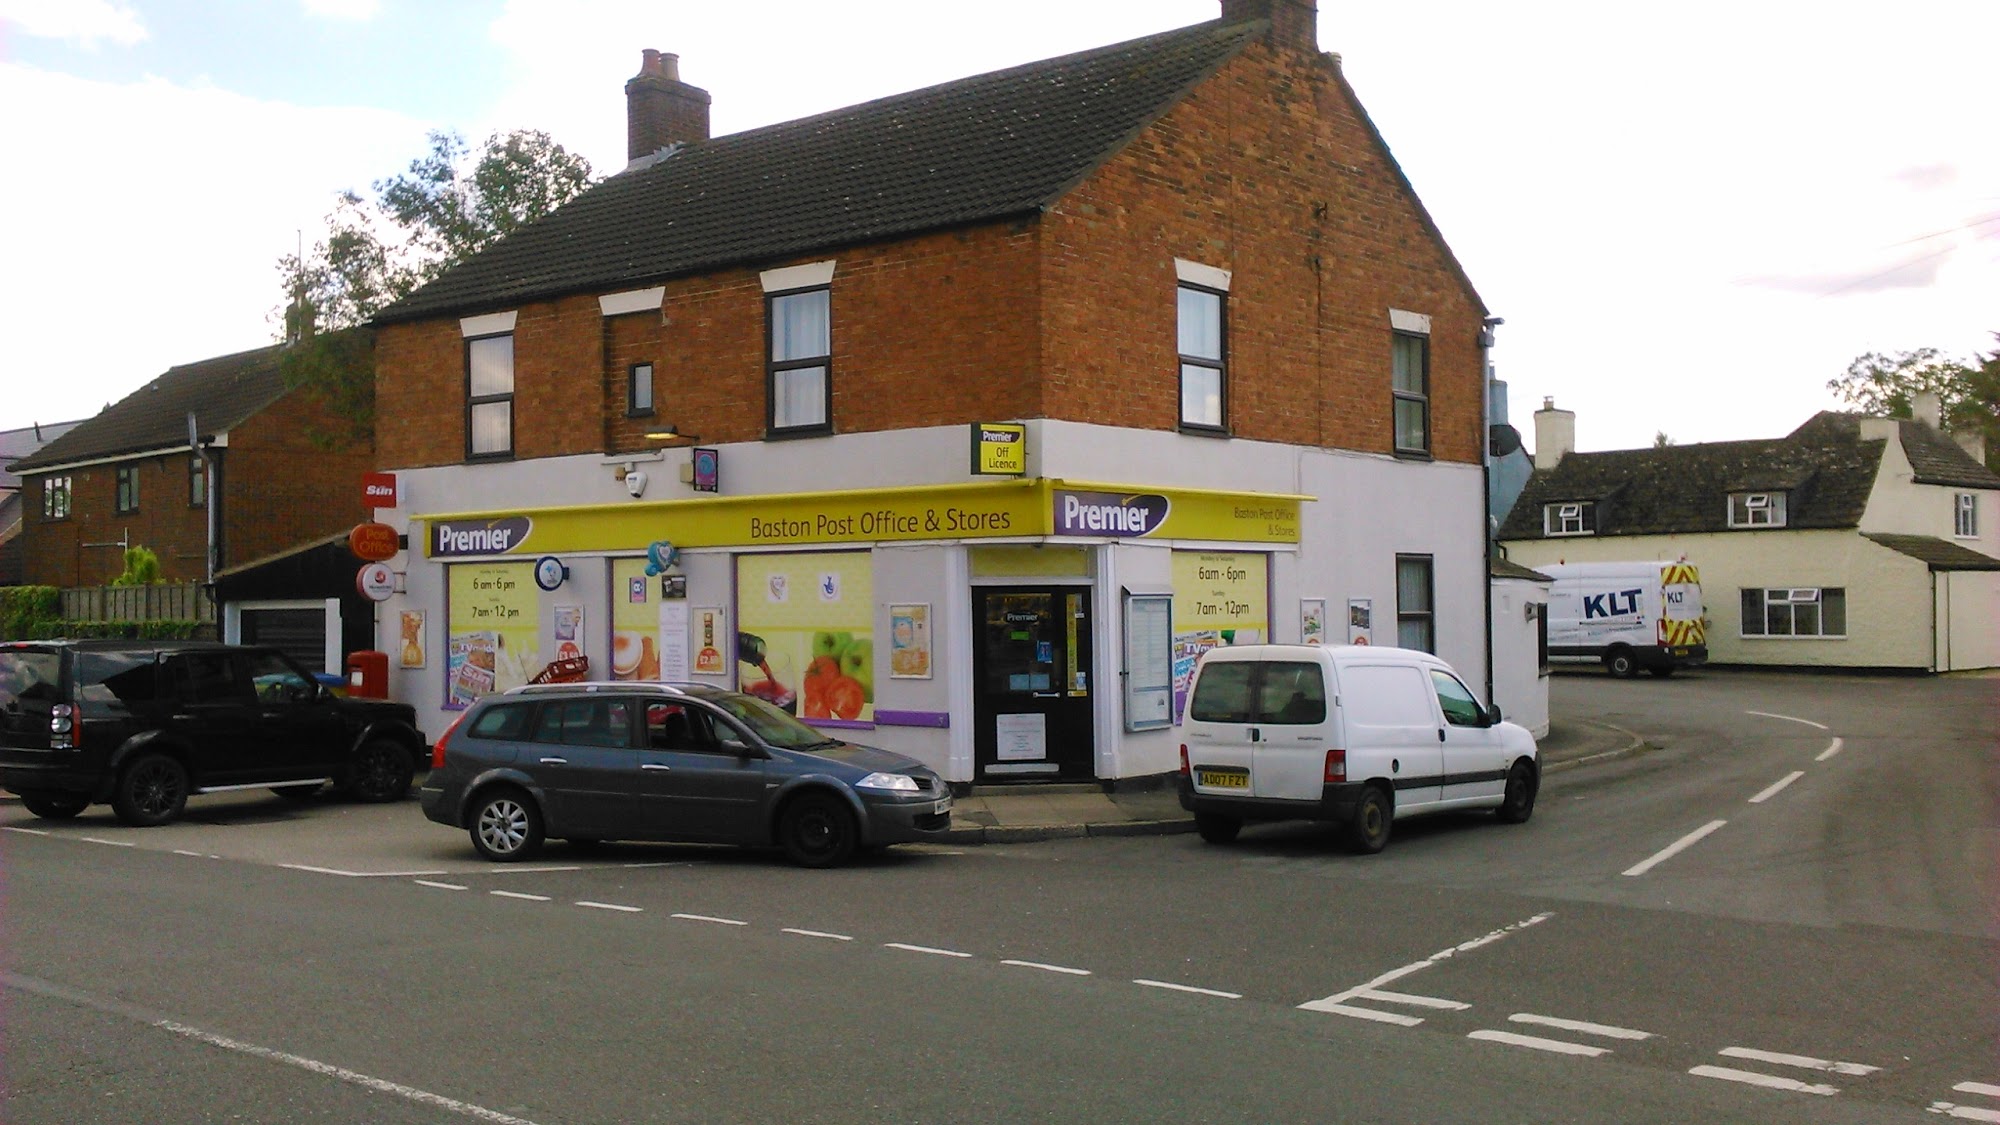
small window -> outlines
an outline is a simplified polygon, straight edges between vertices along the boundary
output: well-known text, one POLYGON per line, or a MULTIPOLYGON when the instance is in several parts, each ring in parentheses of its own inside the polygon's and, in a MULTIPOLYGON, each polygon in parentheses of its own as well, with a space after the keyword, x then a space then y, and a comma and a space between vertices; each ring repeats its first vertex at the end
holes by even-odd
POLYGON ((1203 665, 1197 680, 1194 697, 1189 703, 1188 716, 1196 721, 1227 723, 1248 723, 1253 719, 1251 681, 1254 664, 1243 661, 1218 661, 1203 665))
POLYGON ((1452 726, 1481 727, 1486 725, 1483 709, 1471 692, 1455 677, 1443 671, 1432 669, 1430 674, 1433 688, 1437 696, 1441 710, 1447 722, 1452 726))
POLYGON ((248 652, 242 657, 247 667, 253 690, 259 701, 268 704, 285 704, 311 700, 317 694, 313 682, 276 652, 248 652))
POLYGON ((630 707, 627 700, 596 698, 565 701, 544 705, 536 731, 535 742, 611 747, 626 747, 631 744, 630 707))
POLYGON ((1551 536, 1596 534, 1597 526, 1594 502, 1571 502, 1545 505, 1545 534, 1551 536))
POLYGON ((183 653, 176 661, 176 681, 182 702, 192 704, 215 703, 248 703, 250 699, 246 685, 238 679, 238 669, 228 653, 220 652, 196 652, 183 653))
POLYGON ((1191 429, 1217 431, 1225 429, 1226 410, 1225 293, 1184 283, 1178 287, 1178 343, 1180 382, 1180 425, 1191 429))
POLYGON ((627 416, 651 416, 654 412, 653 365, 649 363, 633 364, 628 371, 627 400, 627 416))
POLYGON ((1782 527, 1786 525, 1786 494, 1782 492, 1732 493, 1729 499, 1728 526, 1735 528, 1760 527, 1782 527))
POLYGON ((473 458, 510 456, 513 452, 515 371, 513 334, 472 338, 466 342, 467 384, 467 456, 473 458))
POLYGON ((1262 677, 1258 692, 1258 722, 1276 725, 1318 725, 1326 720, 1326 702, 1323 673, 1317 663, 1288 661, 1262 664, 1262 677))
POLYGON ((1398 630, 1398 643, 1400 647, 1428 652, 1435 652, 1433 588, 1433 560, 1431 556, 1400 555, 1396 558, 1398 630))
POLYGON ((71 478, 67 476, 45 477, 42 482, 43 490, 43 519, 51 521, 69 518, 71 506, 71 478))
POLYGON ((1740 591, 1741 613, 1741 635, 1745 637, 1845 637, 1845 588, 1745 588, 1740 591))
POLYGON ((121 466, 116 471, 116 491, 115 510, 119 513, 128 513, 136 511, 139 505, 139 470, 137 466, 121 466))
POLYGON ((200 508, 205 506, 207 487, 206 469, 203 457, 196 455, 189 458, 189 507, 200 508))
POLYGON ((156 673, 158 666, 151 651, 103 651, 79 653, 76 659, 77 694, 82 701, 89 703, 130 705, 151 702, 158 698, 156 673))
POLYGON ((1392 334, 1393 419, 1395 451, 1399 454, 1430 455, 1431 445, 1428 381, 1428 336, 1397 332, 1392 334))
POLYGON ((1973 493, 1958 493, 1955 500, 1954 535, 1960 538, 1976 538, 1978 534, 1978 522, 1977 495, 1973 493))
POLYGON ((768 295, 767 316, 769 327, 767 370, 768 428, 772 435, 830 433, 831 375, 830 287, 768 295))
POLYGON ((478 739, 497 740, 512 740, 520 738, 527 728, 528 721, 533 705, 528 703, 510 703, 492 706, 478 716, 467 730, 467 737, 478 739))

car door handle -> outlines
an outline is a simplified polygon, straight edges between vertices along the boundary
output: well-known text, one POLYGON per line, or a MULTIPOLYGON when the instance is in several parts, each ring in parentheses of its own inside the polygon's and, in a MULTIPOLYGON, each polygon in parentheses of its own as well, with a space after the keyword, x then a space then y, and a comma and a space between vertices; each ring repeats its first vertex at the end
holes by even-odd
POLYGON ((568 764, 567 759, 563 757, 543 757, 539 759, 540 764, 568 764))
POLYGON ((1442 742, 1446 741, 1446 730, 1443 728, 1438 728, 1438 740, 1442 742))
POLYGON ((1037 692, 1031 693, 1036 698, 1061 698, 1061 692, 1049 691, 1051 692, 1037 692))
POLYGON ((668 765, 655 763, 643 763, 640 768, 644 771, 648 771, 669 772, 672 768, 668 765))

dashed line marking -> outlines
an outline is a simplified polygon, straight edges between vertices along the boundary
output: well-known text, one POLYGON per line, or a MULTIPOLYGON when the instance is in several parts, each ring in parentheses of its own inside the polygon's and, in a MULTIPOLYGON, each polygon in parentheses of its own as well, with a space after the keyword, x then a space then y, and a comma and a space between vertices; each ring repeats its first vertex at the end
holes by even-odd
POLYGON ((1608 1049, 1595 1046, 1495 1030, 1482 1029, 1467 1033, 1470 1039, 1495 1042, 1549 1052, 1587 1057, 1597 1057, 1609 1053, 1608 1049))
POLYGON ((624 869, 668 868, 667 867, 695 866, 694 861, 658 861, 656 862, 646 862, 630 863, 619 865, 624 869))
POLYGON ((854 940, 851 936, 836 933, 798 928, 785 927, 781 932, 821 939, 841 941, 845 942, 854 940))
POLYGON ((1863 1064, 1820 1059, 1806 1056, 1757 1050, 1732 1046, 1717 1052, 1723 1056, 1853 1076, 1862 1076, 1878 1072, 1881 1068, 1863 1064))
POLYGON ((76 837, 79 841, 110 846, 125 847, 129 848, 137 846, 134 842, 118 841, 89 836, 76 837))
POLYGON ((1826 749, 1816 756, 1815 761, 1826 761, 1840 752, 1844 744, 1843 739, 1839 737, 1834 737, 1826 749))
POLYGON ((673 913, 671 917, 678 919, 733 926, 745 926, 749 924, 744 921, 719 917, 687 913, 673 913))
POLYGON ((1316 1001, 1311 1004, 1299 1006, 1316 1011, 1408 1027, 1414 1027, 1424 1022, 1422 1018, 1374 1009, 1353 1007, 1342 1004, 1323 1001, 1316 1001))
POLYGON ((440 889, 456 891, 463 891, 469 888, 465 885, 425 879, 417 879, 412 881, 418 885, 440 889))
POLYGON ((512 866, 500 867, 493 870, 493 874, 511 874, 565 872, 581 871, 585 869, 580 865, 569 865, 555 866, 516 867, 512 866))
POLYGON ((351 878, 409 878, 442 875, 447 873, 439 870, 419 870, 376 872, 351 871, 300 864, 277 864, 279 868, 351 878))
POLYGON ((50 831, 13 826, 0 826, 0 830, 36 836, 41 836, 46 837, 51 835, 50 831))
POLYGON ((1973 1093, 1993 1097, 2000 1097, 2000 1085, 1993 1085, 1984 1083, 1967 1081, 1956 1084, 1952 1088, 1955 1092, 1966 1093, 1973 1093))
POLYGON ((1756 716, 1783 720, 1810 726, 1822 730, 1829 729, 1826 725, 1810 720, 1782 714, 1753 710, 1749 710, 1745 713, 1756 716))
POLYGON ((492 890, 487 893, 493 896, 529 901, 547 902, 552 899, 548 896, 501 890, 492 890))
POLYGON ((1414 1027, 1424 1021, 1420 1018, 1349 1006, 1346 1001, 1372 993, 1381 998, 1408 995, 1381 991, 1380 987, 1462 953, 1477 949, 1554 917, 1554 912, 1545 912, 1516 922, 1441 951, 1428 958, 1390 971, 1354 988, 1320 999, 1299 1004, 1299 1008, 1414 1027))
POLYGON ((189 850, 179 849, 174 849, 173 854, 190 857, 201 858, 204 853, 189 850))
POLYGON ((1005 965, 1028 968, 1061 974, 1084 976, 1092 975, 1090 970, 1016 959, 1005 959, 1000 962, 1005 965))
POLYGON ((970 958, 972 954, 964 952, 940 948, 893 942, 884 943, 885 947, 921 953, 958 958, 970 958))
POLYGON ((1149 979, 1135 979, 1132 983, 1139 985, 1226 999, 1242 999, 1241 994, 1149 979))
POLYGON ((1375 1000, 1443 1010, 1467 1010, 1472 1006, 1466 1003, 1437 998, 1404 993, 1369 989, 1357 994, 1357 998, 1375 1000))
POLYGON ((573 904, 580 907, 618 912, 637 913, 644 912, 642 907, 585 900, 580 900, 573 904))
POLYGON ((2000 1122, 2000 1110, 1996 1110, 1970 1106, 1963 1106, 1944 1101, 1935 1101, 1927 1107, 1928 1112, 1945 1115, 1956 1119, 1986 1122, 2000 1122))
POLYGON ((1621 873, 1626 876, 1639 876, 1694 844, 1724 826, 1727 822, 1723 820, 1715 820, 1683 837, 1654 855, 1621 873))
POLYGON ((1554 1028, 1615 1039, 1637 1041, 1652 1038, 1652 1033, 1638 1030, 1574 1020, 1539 1015, 1531 1013, 1515 1013, 1509 1016, 1510 1021, 1554 1028))
POLYGON ((1832 1096, 1838 1092, 1838 1088, 1830 1085, 1804 1083, 1788 1078, 1707 1065, 1702 1065, 1690 1069, 1688 1073, 1698 1076, 1727 1080, 1766 1088, 1826 1096, 1832 1096))
POLYGON ((1749 799, 1747 803, 1758 804, 1762 803, 1779 792, 1804 775, 1804 771, 1794 771, 1749 799))

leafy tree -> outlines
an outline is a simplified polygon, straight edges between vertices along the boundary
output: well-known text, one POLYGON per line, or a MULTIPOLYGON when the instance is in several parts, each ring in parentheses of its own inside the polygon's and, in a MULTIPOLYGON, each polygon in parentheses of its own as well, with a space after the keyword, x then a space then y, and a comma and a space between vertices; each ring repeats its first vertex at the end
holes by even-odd
POLYGON ((322 447, 341 447, 372 439, 374 394, 373 333, 365 324, 381 309, 510 232, 555 210, 595 183, 589 163, 536 130, 519 130, 491 136, 476 159, 457 133, 432 132, 427 153, 412 161, 405 174, 374 182, 372 201, 351 190, 342 193, 320 239, 308 250, 280 257, 278 268, 284 282, 283 339, 289 346, 279 361, 287 385, 308 387, 343 423, 337 432, 309 434, 322 447))
POLYGON ((1653 444, 1653 448, 1658 449, 1663 449, 1674 446, 1678 443, 1662 429, 1656 432, 1653 444))
POLYGON ((124 549, 124 571, 110 583, 114 586, 133 586, 157 584, 163 581, 160 562, 155 552, 143 546, 135 546, 124 549))
POLYGON ((1856 358, 1842 376, 1828 381, 1827 387, 1838 399, 1869 414, 1910 419, 1915 396, 1927 392, 1939 396, 1942 422, 1947 430, 1980 432, 1985 438, 1988 466, 2000 471, 2000 350, 1965 361, 1950 357, 1933 348, 1885 355, 1870 352, 1856 358))

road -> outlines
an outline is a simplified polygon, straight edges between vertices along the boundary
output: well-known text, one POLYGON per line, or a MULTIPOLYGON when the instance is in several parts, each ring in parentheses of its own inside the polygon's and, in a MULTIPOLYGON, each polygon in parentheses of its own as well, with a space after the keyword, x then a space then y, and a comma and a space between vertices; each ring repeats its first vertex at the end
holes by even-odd
POLYGON ((813 873, 728 849, 632 845, 581 853, 556 845, 524 868, 481 863, 461 834, 424 822, 414 806, 291 805, 254 796, 197 799, 187 822, 144 832, 119 828, 104 809, 55 825, 0 802, 0 1074, 7 1122, 580 1122, 853 1121, 1862 1122, 2000 1120, 1993 858, 2000 850, 1993 796, 1995 680, 1820 677, 1713 673, 1657 681, 1558 676, 1555 708, 1648 734, 1646 750, 1548 777, 1535 819, 1517 827, 1470 815, 1404 823, 1381 856, 1352 857, 1310 826, 1257 826, 1223 849, 1189 836, 1079 839, 1013 846, 899 849, 850 869, 813 873))

